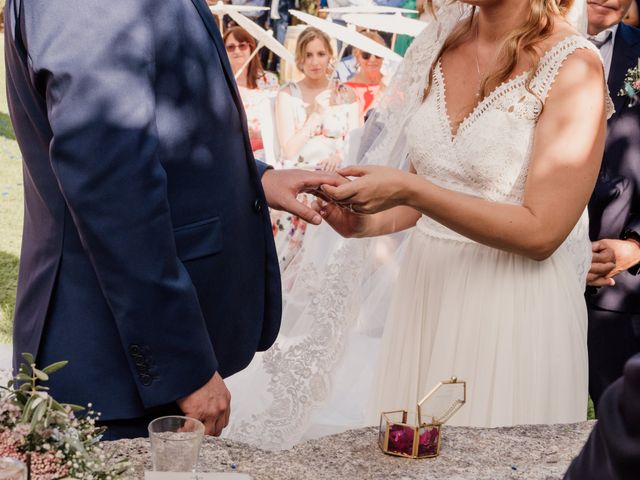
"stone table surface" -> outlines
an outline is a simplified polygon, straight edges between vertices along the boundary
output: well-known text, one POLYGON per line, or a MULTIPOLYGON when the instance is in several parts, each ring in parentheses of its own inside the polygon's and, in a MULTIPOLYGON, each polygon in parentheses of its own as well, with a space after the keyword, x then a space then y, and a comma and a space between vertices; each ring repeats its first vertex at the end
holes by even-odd
MULTIPOLYGON (((441 454, 437 459, 412 460, 385 455, 377 448, 377 428, 355 430, 303 443, 288 451, 270 452, 226 439, 207 438, 203 444, 199 466, 199 471, 226 472, 236 471, 249 474, 255 480, 393 479, 450 480, 486 480, 519 479, 552 480, 561 479, 571 460, 580 450, 586 440, 594 422, 584 422, 579 424, 526 426, 489 429, 444 426, 441 454)), ((134 471, 133 478, 142 480, 144 469, 150 469, 149 443, 147 438, 104 442, 106 450, 130 458, 134 471)))

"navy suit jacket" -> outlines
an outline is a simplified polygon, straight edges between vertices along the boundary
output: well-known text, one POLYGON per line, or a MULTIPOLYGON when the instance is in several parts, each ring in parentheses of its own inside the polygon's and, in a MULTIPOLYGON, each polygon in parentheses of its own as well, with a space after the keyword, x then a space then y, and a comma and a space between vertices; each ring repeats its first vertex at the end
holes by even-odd
MULTIPOLYGON (((636 67, 640 56, 640 30, 620 23, 616 34, 611 67, 608 81, 609 91, 615 106, 616 113, 609 119, 607 136, 603 161, 597 182, 589 204, 590 236, 593 241, 606 238, 620 239, 628 230, 640 234, 640 105, 629 107, 629 98, 618 96, 628 69, 636 67)), ((597 289, 596 294, 586 295, 589 304, 598 308, 617 312, 640 313, 640 278, 636 268, 622 273, 616 276, 616 286, 597 289)))
POLYGON ((637 480, 640 475, 640 353, 631 358, 626 364, 623 376, 606 390, 599 403, 598 412, 598 420, 582 452, 574 461, 565 476, 565 480, 637 480))
POLYGON ((8 0, 6 7, 6 62, 10 112, 24 160, 25 219, 14 326, 14 367, 23 351, 36 353, 38 365, 66 359, 71 364, 51 377, 51 392, 61 401, 85 404, 92 401, 104 420, 138 417, 152 407, 169 404, 205 384, 216 370, 225 377, 247 366, 256 351, 270 347, 280 327, 281 301, 279 270, 261 178, 249 145, 245 116, 217 27, 204 0, 8 0))

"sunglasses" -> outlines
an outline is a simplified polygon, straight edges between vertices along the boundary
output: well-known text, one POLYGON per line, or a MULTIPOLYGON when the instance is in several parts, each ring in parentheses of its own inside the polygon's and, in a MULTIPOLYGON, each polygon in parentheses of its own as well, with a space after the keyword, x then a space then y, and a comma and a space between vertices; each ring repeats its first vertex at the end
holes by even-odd
POLYGON ((225 48, 227 52, 232 53, 237 49, 240 51, 245 51, 249 49, 249 44, 245 42, 240 42, 242 43, 234 44, 229 44, 225 45, 225 48))
MULTIPOLYGON (((361 52, 361 57, 362 55, 363 60, 369 60, 372 55, 368 52, 361 52)), ((380 60, 382 60, 382 57, 375 55, 373 55, 375 59, 380 60)))

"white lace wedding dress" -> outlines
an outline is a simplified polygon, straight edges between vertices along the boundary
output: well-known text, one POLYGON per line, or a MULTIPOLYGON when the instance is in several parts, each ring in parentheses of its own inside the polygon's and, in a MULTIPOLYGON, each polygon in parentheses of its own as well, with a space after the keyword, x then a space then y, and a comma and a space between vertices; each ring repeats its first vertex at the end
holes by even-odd
MULTIPOLYGON (((454 424, 489 427, 522 424, 572 422, 586 419, 587 391, 586 308, 582 297, 591 256, 586 211, 564 243, 551 257, 541 262, 481 245, 424 216, 404 238, 373 240, 340 240, 322 227, 306 240, 295 285, 285 295, 283 328, 274 348, 257 357, 247 370, 228 380, 234 403, 228 437, 269 448, 287 448, 304 439, 359 426, 377 424, 380 411, 410 408, 436 384, 454 375, 467 381, 467 403, 450 422, 454 424)), ((595 49, 580 35, 564 39, 543 56, 528 91, 524 74, 503 83, 480 103, 452 136, 445 104, 445 81, 437 65, 430 95, 422 104, 422 93, 428 69, 453 25, 468 13, 463 5, 445 15, 439 12, 439 25, 414 41, 382 113, 372 120, 363 137, 374 139, 367 148, 364 161, 383 163, 385 158, 409 159, 420 175, 445 188, 497 202, 521 204, 537 119, 563 61, 577 49, 595 49)))
MULTIPOLYGON (((467 381, 468 404, 450 421, 454 424, 487 427, 521 424, 578 422, 586 418, 588 392, 587 351, 587 316, 583 293, 591 257, 586 212, 562 246, 549 258, 541 262, 479 244, 423 216, 412 233, 397 282, 386 324, 370 419, 373 424, 381 411, 411 406, 440 381, 454 375, 467 381)), ((578 48, 593 48, 589 40, 574 35, 558 43, 543 56, 531 85, 534 95, 525 88, 527 73, 502 83, 477 106, 452 135, 445 102, 445 80, 439 63, 435 69, 431 94, 415 114, 407 130, 409 157, 419 175, 442 187, 494 202, 522 204, 536 121, 563 60, 578 48)))

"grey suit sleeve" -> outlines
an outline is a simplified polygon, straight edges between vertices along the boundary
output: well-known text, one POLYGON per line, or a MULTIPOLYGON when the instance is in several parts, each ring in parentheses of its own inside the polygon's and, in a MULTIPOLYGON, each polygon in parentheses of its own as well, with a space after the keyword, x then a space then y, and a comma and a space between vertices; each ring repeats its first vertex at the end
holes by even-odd
POLYGON ((167 176, 157 156, 159 138, 155 123, 154 60, 154 32, 146 16, 153 3, 143 0, 118 0, 107 2, 95 0, 31 0, 25 3, 25 34, 35 83, 45 97, 53 136, 50 147, 51 162, 62 193, 116 323, 124 350, 130 352, 134 347, 143 346, 153 360, 150 369, 150 380, 141 380, 137 374, 134 355, 129 355, 129 364, 145 407, 169 403, 193 391, 208 381, 217 369, 217 362, 194 287, 184 266, 177 256, 167 195, 167 176))

